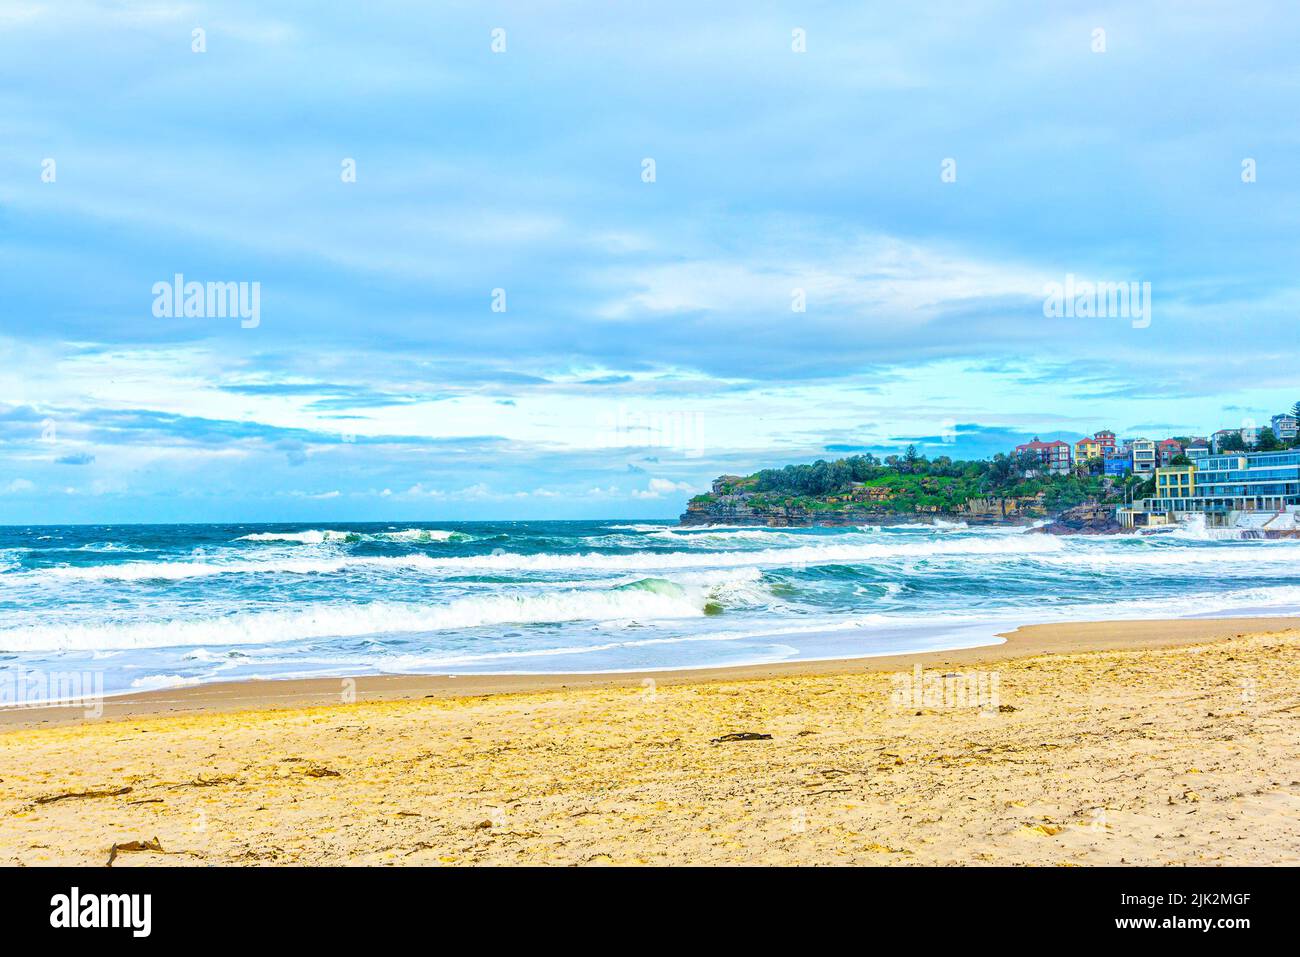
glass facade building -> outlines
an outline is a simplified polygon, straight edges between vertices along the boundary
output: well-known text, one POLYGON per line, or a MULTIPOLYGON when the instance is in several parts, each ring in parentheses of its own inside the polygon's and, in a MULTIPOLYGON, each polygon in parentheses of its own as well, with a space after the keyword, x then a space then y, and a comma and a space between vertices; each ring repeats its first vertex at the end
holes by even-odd
POLYGON ((1268 453, 1240 453, 1207 455, 1192 465, 1161 468, 1156 473, 1156 495, 1146 500, 1146 510, 1152 512, 1194 512, 1223 513, 1231 511, 1283 511, 1289 506, 1300 505, 1300 449, 1268 453))

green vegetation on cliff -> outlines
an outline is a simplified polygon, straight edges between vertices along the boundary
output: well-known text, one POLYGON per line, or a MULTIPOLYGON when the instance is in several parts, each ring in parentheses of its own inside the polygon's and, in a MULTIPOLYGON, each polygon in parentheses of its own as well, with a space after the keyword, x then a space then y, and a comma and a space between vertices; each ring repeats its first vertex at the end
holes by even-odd
POLYGON ((817 513, 866 508, 884 513, 958 512, 972 499, 1037 499, 1045 510, 1053 513, 1086 502, 1118 503, 1124 499, 1127 485, 1141 485, 1138 479, 1118 480, 1091 475, 1046 475, 1033 456, 1010 457, 1001 453, 988 460, 960 461, 941 456, 929 460, 910 447, 905 455, 878 459, 871 454, 764 470, 745 477, 723 476, 714 483, 714 492, 697 495, 690 501, 695 509, 705 509, 729 496, 740 496, 749 508, 800 508, 817 513))

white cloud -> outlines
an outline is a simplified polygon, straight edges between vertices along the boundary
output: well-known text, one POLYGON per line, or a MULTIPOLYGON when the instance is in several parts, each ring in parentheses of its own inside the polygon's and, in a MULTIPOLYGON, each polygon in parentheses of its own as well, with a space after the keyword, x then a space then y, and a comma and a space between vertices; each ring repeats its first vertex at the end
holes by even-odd
POLYGON ((673 482, 669 480, 660 478, 651 478, 646 490, 634 490, 630 493, 632 498, 639 499, 657 499, 667 495, 691 491, 695 488, 689 482, 673 482))
POLYGON ((597 312, 603 319, 620 320, 692 312, 707 312, 742 315, 758 313, 790 313, 794 289, 804 290, 809 315, 831 308, 850 315, 867 315, 894 324, 901 321, 923 324, 941 306, 1012 297, 1041 298, 1049 273, 1039 268, 982 261, 881 235, 838 242, 765 246, 763 254, 733 259, 703 258, 613 271, 610 284, 634 290, 607 301, 597 312))

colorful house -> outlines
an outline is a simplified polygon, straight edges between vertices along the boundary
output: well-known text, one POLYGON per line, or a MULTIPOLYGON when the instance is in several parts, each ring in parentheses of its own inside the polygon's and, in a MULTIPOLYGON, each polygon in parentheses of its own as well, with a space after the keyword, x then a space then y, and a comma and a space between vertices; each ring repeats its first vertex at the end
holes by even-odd
POLYGON ((1195 479, 1197 468, 1195 464, 1175 466, 1160 466, 1156 472, 1156 490, 1154 499, 1164 504, 1166 510, 1173 510, 1182 504, 1182 500, 1191 499, 1195 494, 1195 479), (1173 503, 1175 499, 1179 500, 1178 504, 1173 503))
POLYGON ((1175 439, 1171 438, 1160 441, 1157 445, 1158 466, 1169 466, 1173 460, 1184 453, 1184 449, 1181 443, 1175 439))
POLYGON ((1018 456, 1027 452, 1036 456, 1049 474, 1068 474, 1071 470, 1071 446, 1064 441, 1056 440, 1049 442, 1041 442, 1036 435, 1031 442, 1017 446, 1014 453, 1018 456))
POLYGON ((1148 476, 1154 474, 1158 464, 1158 455, 1155 441, 1143 438, 1133 440, 1131 446, 1134 474, 1148 476))
POLYGON ((1085 438, 1076 441, 1074 448, 1074 457, 1076 462, 1085 462, 1090 459, 1095 458, 1101 458, 1103 455, 1103 446, 1094 438, 1085 438))
POLYGON ((1103 455, 1103 474, 1109 476, 1126 476, 1133 471, 1132 457, 1128 454, 1117 450, 1112 450, 1103 455))
POLYGON ((1240 430, 1234 429, 1223 429, 1213 433, 1211 437, 1211 449, 1214 454, 1220 454, 1223 450, 1223 443, 1229 436, 1240 435, 1240 430))
POLYGON ((1300 423, 1294 415, 1288 414, 1272 415, 1271 422, 1272 430, 1279 441, 1290 443, 1296 439, 1300 423))

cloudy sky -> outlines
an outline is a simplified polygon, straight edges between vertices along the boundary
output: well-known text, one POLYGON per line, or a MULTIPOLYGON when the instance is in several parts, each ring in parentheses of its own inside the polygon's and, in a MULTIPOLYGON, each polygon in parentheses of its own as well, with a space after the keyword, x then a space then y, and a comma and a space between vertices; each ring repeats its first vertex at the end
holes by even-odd
POLYGON ((864 449, 888 454, 913 441, 932 454, 981 456, 1037 435, 1071 438, 1101 428, 1156 437, 1262 421, 1296 401, 1300 302, 1300 16, 1289 3, 922 3, 203 3, 0 0, 0 522, 670 517, 715 475, 864 449), (1044 291, 1067 279, 1151 284, 1150 324, 1119 317, 1044 316, 1044 291), (184 281, 258 284, 258 319, 158 314, 154 284, 184 281))

